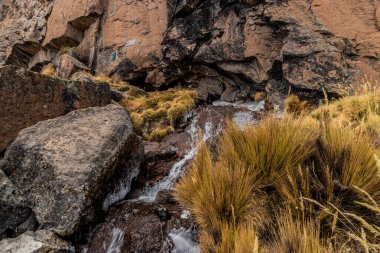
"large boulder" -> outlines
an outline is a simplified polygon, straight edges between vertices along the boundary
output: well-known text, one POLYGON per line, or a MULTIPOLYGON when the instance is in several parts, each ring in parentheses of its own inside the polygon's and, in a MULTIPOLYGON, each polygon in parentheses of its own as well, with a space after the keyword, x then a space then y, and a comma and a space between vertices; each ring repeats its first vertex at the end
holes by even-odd
POLYGON ((30 206, 34 212, 41 228, 52 230, 62 236, 70 236, 80 228, 85 229, 111 205, 124 197, 129 192, 132 181, 138 174, 143 155, 143 148, 139 139, 134 133, 128 112, 124 108, 117 105, 109 105, 105 107, 95 107, 74 111, 67 115, 55 119, 43 121, 21 131, 17 138, 6 151, 2 168, 11 180, 30 203, 30 206))
MULTIPOLYGON (((28 207, 28 203, 18 190, 6 176, 1 169, 0 171, 0 238, 11 236, 20 232, 26 232, 18 227, 22 227, 22 224, 29 225, 25 223, 29 217, 32 216, 32 210, 28 207)), ((24 229, 33 229, 33 227, 28 227, 28 226, 24 229)))
POLYGON ((74 247, 67 242, 63 240, 56 236, 53 232, 46 230, 39 230, 35 232, 27 232, 16 238, 4 239, 0 241, 0 252, 3 253, 65 253, 75 253, 74 247))
POLYGON ((21 68, 10 66, 0 67, 0 146, 0 152, 4 150, 14 139, 21 130, 34 124, 40 121, 61 116, 73 110, 94 106, 102 106, 111 103, 111 92, 108 84, 96 84, 92 82, 78 82, 53 78, 25 70, 21 68))

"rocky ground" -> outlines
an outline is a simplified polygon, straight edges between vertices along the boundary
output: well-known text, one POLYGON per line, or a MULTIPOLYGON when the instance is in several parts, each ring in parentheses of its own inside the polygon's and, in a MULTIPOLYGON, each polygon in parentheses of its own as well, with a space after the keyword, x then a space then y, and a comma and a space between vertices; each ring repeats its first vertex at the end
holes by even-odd
POLYGON ((189 213, 181 208, 171 195, 171 189, 196 154, 198 142, 203 139, 213 150, 228 117, 239 125, 254 124, 267 114, 280 115, 283 109, 283 99, 290 93, 295 93, 301 97, 317 101, 325 96, 336 97, 352 92, 354 86, 365 76, 378 80, 380 71, 378 58, 380 43, 380 4, 376 1, 352 0, 333 1, 279 0, 159 0, 155 1, 141 0, 53 0, 0 0, 0 240, 0 252, 172 252, 197 252, 197 228, 189 213), (197 107, 183 117, 173 132, 160 141, 147 141, 135 133, 128 111, 118 103, 124 96, 104 82, 96 81, 77 71, 87 71, 96 76, 105 76, 137 86, 145 91, 162 90, 179 86, 195 89, 198 97, 197 107), (49 63, 56 71, 55 76, 51 77, 37 73, 49 63))

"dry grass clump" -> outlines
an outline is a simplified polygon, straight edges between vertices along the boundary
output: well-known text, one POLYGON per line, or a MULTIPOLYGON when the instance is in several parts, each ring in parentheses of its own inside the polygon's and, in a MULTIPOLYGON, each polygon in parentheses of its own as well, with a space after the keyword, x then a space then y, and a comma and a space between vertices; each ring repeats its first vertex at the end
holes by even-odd
POLYGON ((252 127, 241 130, 230 124, 221 138, 215 159, 211 158, 210 152, 205 146, 201 147, 192 167, 176 186, 175 196, 186 208, 190 209, 200 228, 200 244, 203 252, 241 252, 246 245, 260 252, 295 252, 299 253, 318 252, 378 252, 380 243, 380 182, 379 169, 375 156, 375 151, 368 138, 363 132, 343 127, 335 121, 319 122, 309 117, 289 117, 279 120, 271 118, 265 120, 256 127, 252 127))
POLYGON ((131 115, 132 120, 136 130, 146 139, 151 140, 160 140, 165 136, 174 131, 174 129, 179 119, 185 114, 195 107, 197 98, 196 92, 195 91, 183 88, 175 88, 163 91, 151 92, 147 92, 137 87, 122 81, 115 80, 104 75, 93 75, 90 73, 82 71, 80 72, 96 82, 103 82, 107 83, 113 88, 123 92, 124 98, 121 104, 127 108, 131 115))
POLYGON ((285 100, 285 112, 289 114, 298 115, 300 115, 308 110, 308 102, 306 101, 301 101, 298 96, 294 95, 289 95, 285 100))
POLYGON ((56 77, 56 70, 52 64, 47 64, 47 65, 43 67, 40 73, 44 75, 46 75, 52 77, 56 77))
POLYGON ((366 132, 371 137, 371 141, 378 147, 380 147, 380 90, 367 88, 363 93, 355 96, 346 97, 328 104, 322 106, 311 112, 311 116, 316 119, 322 121, 338 121, 342 126, 356 129, 360 129, 366 132))
POLYGON ((153 140, 158 140, 169 133, 172 132, 178 121, 181 117, 195 107, 196 101, 196 92, 194 91, 182 88, 175 88, 164 91, 149 92, 144 95, 137 95, 130 91, 126 96, 122 103, 125 107, 126 106, 131 114, 132 120, 137 130, 141 132, 146 139, 153 140))

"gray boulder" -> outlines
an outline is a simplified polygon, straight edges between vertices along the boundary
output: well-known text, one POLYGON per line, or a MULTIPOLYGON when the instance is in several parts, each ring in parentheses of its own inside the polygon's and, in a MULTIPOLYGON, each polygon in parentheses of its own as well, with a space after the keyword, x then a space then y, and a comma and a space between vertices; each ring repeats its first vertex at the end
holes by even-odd
MULTIPOLYGON (((0 238, 15 234, 19 230, 18 227, 25 223, 28 217, 32 216, 32 212, 28 205, 26 199, 21 196, 19 192, 9 179, 8 179, 1 169, 0 171, 0 238)), ((34 227, 28 227, 25 229, 31 229, 34 227)), ((24 230, 19 232, 25 232, 24 230)))
POLYGON ((67 242, 63 240, 56 236, 53 232, 46 230, 41 230, 34 232, 27 232, 16 238, 12 238, 4 239, 0 241, 0 253, 74 253, 74 247, 67 242))
POLYGON ((17 138, 7 150, 4 159, 3 170, 19 189, 29 202, 41 227, 53 231, 62 236, 70 236, 80 228, 84 228, 90 225, 98 214, 123 197, 129 192, 132 180, 138 175, 140 166, 143 156, 143 147, 139 139, 134 133, 128 112, 123 107, 116 105, 109 105, 105 107, 96 107, 75 111, 69 114, 55 119, 43 121, 21 131, 17 138))

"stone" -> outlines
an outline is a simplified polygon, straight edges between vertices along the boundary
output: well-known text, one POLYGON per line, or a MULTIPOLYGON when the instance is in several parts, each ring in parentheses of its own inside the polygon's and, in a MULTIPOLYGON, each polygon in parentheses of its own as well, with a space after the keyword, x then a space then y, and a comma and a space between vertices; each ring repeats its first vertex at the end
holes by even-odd
POLYGON ((28 71, 24 69, 12 66, 0 67, 0 112, 1 116, 0 121, 0 153, 12 142, 19 132, 19 131, 40 121, 61 116, 73 110, 94 106, 103 106, 111 103, 111 94, 109 84, 96 84, 92 82, 78 82, 53 78, 40 74, 28 71))
POLYGON ((44 41, 42 45, 45 46, 47 45, 59 49, 63 47, 69 47, 78 46, 83 39, 84 33, 97 19, 97 17, 101 15, 103 11, 103 7, 100 0, 78 0, 74 1, 60 0, 55 0, 51 13, 47 22, 47 32, 44 41))
MULTIPOLYGON (((102 26, 102 32, 99 39, 102 43, 98 49, 97 62, 96 68, 98 72, 102 72, 106 74, 120 74, 125 78, 130 72, 144 70, 157 66, 162 58, 162 48, 161 44, 168 24, 168 4, 167 0, 159 0, 155 1, 109 1, 107 8, 104 15, 104 22, 102 26), (126 58, 129 66, 133 66, 133 68, 126 69, 124 68, 126 58), (121 74, 119 68, 125 69, 121 74)), ((137 77, 134 74, 132 78, 137 77)))
POLYGON ((46 230, 39 230, 35 232, 30 231, 23 234, 16 238, 12 238, 4 239, 0 241, 0 252, 5 253, 47 253, 45 252, 54 253, 74 253, 75 251, 74 247, 70 243, 63 240, 56 236, 53 232, 46 230))
MULTIPOLYGON (((190 230, 195 227, 194 223, 192 219, 181 219, 181 208, 176 204, 163 204, 135 203, 123 203, 111 209, 106 219, 105 223, 100 225, 96 230, 92 241, 89 246, 88 253, 105 253, 113 250, 121 252, 173 252, 173 243, 169 235, 174 230, 182 228, 190 230)), ((196 242, 196 237, 194 236, 192 241, 196 242)))
POLYGON ((81 71, 85 71, 89 72, 90 71, 89 67, 84 64, 72 56, 68 54, 64 54, 60 56, 58 61, 57 76, 61 78, 68 79, 76 72, 81 71))
MULTIPOLYGON (((13 235, 19 230, 16 228, 28 219, 28 217, 32 215, 32 212, 28 205, 28 203, 25 198, 21 195, 19 191, 7 177, 0 169, 0 238, 2 238, 13 235)), ((24 229, 33 229, 33 227, 28 226, 24 229)))
POLYGON ((0 66, 7 64, 14 64, 20 66, 27 67, 31 57, 41 49, 41 43, 45 34, 47 21, 46 18, 50 12, 54 1, 50 0, 23 0, 13 1, 5 0, 6 5, 8 6, 7 14, 0 23, 0 66))
POLYGON ((64 116, 49 120, 43 121, 21 131, 14 142, 6 151, 2 168, 29 203, 41 228, 50 230, 61 236, 71 236, 80 229, 87 229, 105 211, 114 203, 124 198, 130 189, 132 181, 139 173, 139 168, 143 158, 143 147, 139 139, 134 133, 128 112, 122 107, 118 105, 110 105, 103 107, 95 107, 74 111, 64 116))

